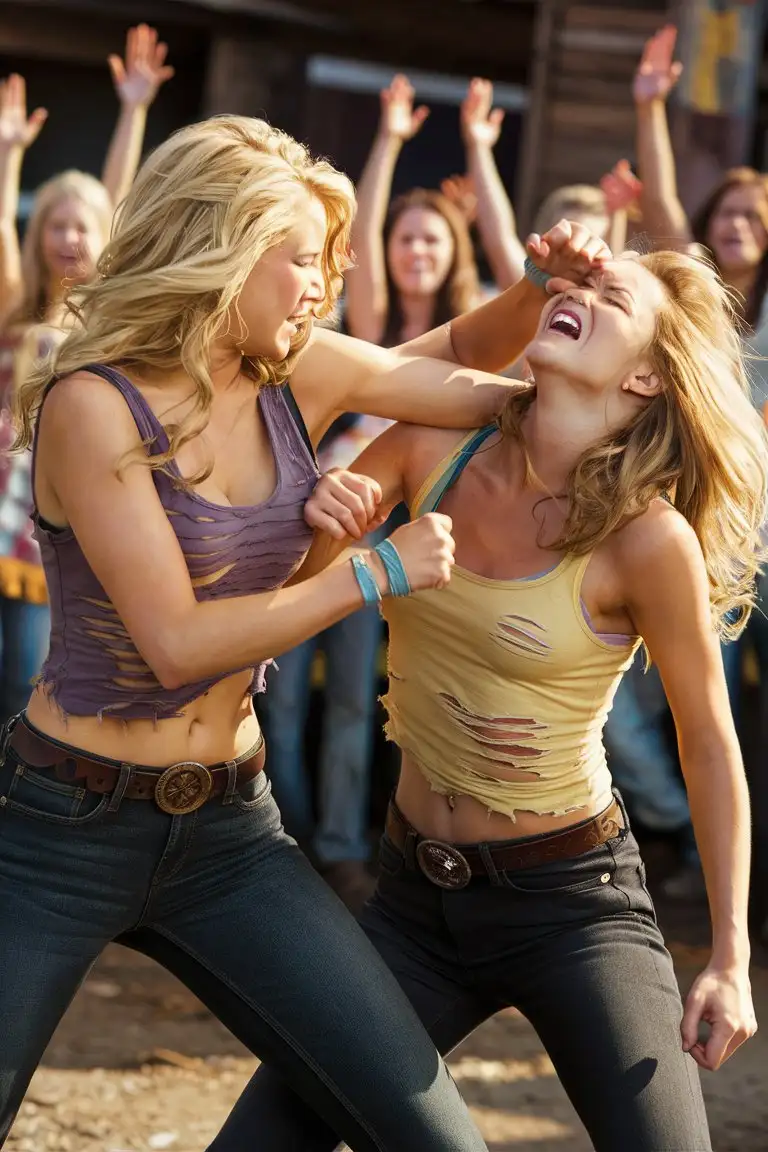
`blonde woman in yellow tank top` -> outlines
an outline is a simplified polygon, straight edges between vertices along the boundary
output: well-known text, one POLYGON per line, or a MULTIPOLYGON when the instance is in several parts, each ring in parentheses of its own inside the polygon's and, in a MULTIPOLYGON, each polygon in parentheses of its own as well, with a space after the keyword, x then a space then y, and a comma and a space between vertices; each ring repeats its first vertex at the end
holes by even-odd
MULTIPOLYGON (((380 882, 361 920, 444 1053, 500 1007, 516 1005, 534 1024, 598 1152, 704 1152, 711 1147, 696 1068, 717 1069, 756 1028, 748 975, 747 892, 749 868, 749 801, 724 681, 719 637, 743 628, 751 606, 768 471, 765 433, 749 399, 741 351, 726 292, 710 267, 677 253, 613 260, 585 286, 554 296, 526 353, 537 384, 509 401, 497 425, 468 435, 397 424, 371 445, 350 472, 326 476, 306 508, 311 524, 327 528, 329 510, 347 517, 350 535, 360 539, 370 513, 405 498, 413 516, 444 516, 456 539, 455 566, 447 587, 385 602, 390 631, 388 731, 402 751, 402 771, 382 842, 380 882), (713 954, 682 1006, 621 797, 613 790, 600 735, 620 677, 643 641, 660 670, 676 721, 681 757, 708 887, 713 929, 713 954), (727 622, 733 608, 743 609, 738 627, 727 622)), ((238 1109, 238 1123, 282 1134, 284 1147, 332 1151, 336 1136, 303 1110, 272 1072, 261 1070, 238 1109)), ((327 565, 351 542, 318 534, 307 572, 327 565)), ((360 553, 372 568, 380 564, 378 554, 360 553)))

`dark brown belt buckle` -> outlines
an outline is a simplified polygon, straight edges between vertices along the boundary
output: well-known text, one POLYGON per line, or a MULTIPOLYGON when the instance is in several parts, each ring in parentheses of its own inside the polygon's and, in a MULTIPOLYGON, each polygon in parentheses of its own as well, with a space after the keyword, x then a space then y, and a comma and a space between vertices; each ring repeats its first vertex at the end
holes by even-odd
POLYGON ((436 840, 424 839, 419 842, 416 848, 416 856, 420 869, 429 880, 438 887, 448 890, 458 890, 467 886, 472 876, 470 865, 460 851, 451 845, 436 840))
POLYGON ((155 786, 155 800, 159 808, 167 814, 176 815, 189 814, 202 806, 210 796, 213 785, 213 779, 209 770, 202 764, 195 762, 181 762, 170 767, 160 776, 155 786))

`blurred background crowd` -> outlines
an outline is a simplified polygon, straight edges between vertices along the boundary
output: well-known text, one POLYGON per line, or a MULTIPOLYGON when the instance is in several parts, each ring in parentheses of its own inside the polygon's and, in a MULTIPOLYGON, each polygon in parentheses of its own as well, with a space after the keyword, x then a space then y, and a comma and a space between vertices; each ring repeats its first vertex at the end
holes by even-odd
MULTIPOLYGON (((129 187, 143 152, 185 123, 221 111, 264 116, 333 161, 357 182, 360 203, 353 236, 355 260, 335 323, 352 336, 387 345, 410 340, 521 278, 526 233, 546 230, 563 216, 586 223, 618 251, 674 247, 706 254, 738 296, 755 406, 768 418, 768 118, 766 1, 683 0, 669 8, 650 2, 577 4, 558 0, 212 0, 6 0, 0 12, 0 515, 0 718, 19 712, 48 647, 46 591, 29 520, 32 487, 28 459, 5 453, 12 436, 6 408, 18 380, 69 324, 64 303, 66 284, 93 276, 117 206, 129 187)), ((286 826, 355 911, 372 888, 371 855, 396 770, 396 757, 383 741, 378 697, 385 674, 383 624, 375 610, 364 610, 293 652, 278 654, 259 707, 268 740, 268 768, 286 826)), ((671 846, 662 890, 669 900, 700 902, 705 894, 669 712, 659 676, 638 659, 620 686, 605 732, 611 767, 641 835, 671 846)), ((768 941, 768 625, 764 585, 743 640, 723 648, 732 704, 743 743, 755 815, 754 924, 768 941)), ((320 467, 347 466, 386 422, 348 415, 331 428, 320 448, 320 467)), ((524 361, 507 371, 524 379, 524 361)))

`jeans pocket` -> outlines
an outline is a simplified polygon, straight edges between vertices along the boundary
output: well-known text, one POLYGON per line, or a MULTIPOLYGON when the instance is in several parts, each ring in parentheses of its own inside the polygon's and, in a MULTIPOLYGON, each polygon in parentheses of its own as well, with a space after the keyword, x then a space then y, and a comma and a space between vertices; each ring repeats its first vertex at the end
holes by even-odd
POLYGON ((0 796, 0 806, 7 811, 31 818, 68 826, 87 824, 97 820, 107 808, 110 798, 109 794, 94 793, 77 785, 60 781, 51 773, 37 770, 21 762, 16 756, 7 755, 2 771, 3 784, 0 796))
POLYGON ((503 886, 522 895, 540 896, 576 895, 606 888, 614 878, 615 865, 610 849, 603 845, 577 857, 550 861, 532 868, 508 870, 500 873, 503 886))
POLYGON ((259 809, 271 799, 272 791, 270 782, 264 771, 260 771, 253 777, 238 784, 232 798, 233 805, 239 812, 253 812, 259 809))

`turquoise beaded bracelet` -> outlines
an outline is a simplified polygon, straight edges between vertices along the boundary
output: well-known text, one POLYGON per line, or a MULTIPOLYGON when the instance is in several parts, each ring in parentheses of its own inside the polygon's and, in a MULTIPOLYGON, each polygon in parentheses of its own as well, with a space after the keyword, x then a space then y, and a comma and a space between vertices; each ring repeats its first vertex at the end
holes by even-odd
POLYGON ((524 263, 524 277, 537 287, 545 289, 547 282, 552 278, 550 274, 539 268, 528 255, 524 263))

